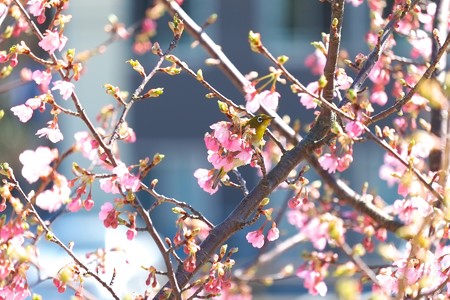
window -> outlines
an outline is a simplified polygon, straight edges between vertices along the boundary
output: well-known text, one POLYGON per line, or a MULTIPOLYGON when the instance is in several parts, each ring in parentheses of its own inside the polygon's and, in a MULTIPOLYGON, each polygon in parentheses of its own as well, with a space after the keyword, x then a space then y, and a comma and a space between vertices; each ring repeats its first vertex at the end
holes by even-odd
MULTIPOLYGON (((329 32, 331 9, 329 3, 323 3, 318 0, 309 0, 305 1, 295 0, 254 0, 254 5, 256 14, 255 21, 255 31, 262 33, 263 42, 275 53, 280 54, 282 53, 291 57, 299 57, 304 58, 313 51, 311 41, 321 41, 321 32, 329 32)), ((344 34, 343 47, 349 48, 354 47, 356 42, 360 45, 366 31, 366 22, 364 26, 355 26, 360 18, 368 18, 367 12, 367 8, 362 6, 355 8, 350 5, 346 5, 343 29, 344 34)))

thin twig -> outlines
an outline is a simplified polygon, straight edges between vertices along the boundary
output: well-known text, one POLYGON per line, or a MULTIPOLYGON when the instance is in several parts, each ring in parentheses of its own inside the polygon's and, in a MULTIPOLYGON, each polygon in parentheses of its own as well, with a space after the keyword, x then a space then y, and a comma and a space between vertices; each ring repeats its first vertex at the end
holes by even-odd
POLYGON ((441 58, 446 51, 450 44, 450 33, 446 39, 444 43, 427 69, 423 75, 410 91, 401 99, 392 106, 385 110, 375 115, 370 118, 366 125, 369 125, 384 119, 389 116, 400 111, 403 105, 410 101, 411 99, 417 91, 418 87, 424 82, 430 78, 435 70, 441 58))
POLYGON ((412 166, 397 153, 387 142, 379 138, 366 127, 365 126, 365 130, 368 135, 368 137, 374 141, 384 149, 390 153, 392 155, 407 168, 412 171, 422 184, 436 197, 440 204, 441 202, 442 204, 443 199, 442 195, 433 188, 431 184, 427 181, 417 169, 412 166))
MULTIPOLYGON (((200 220, 205 223, 208 227, 213 228, 214 224, 211 222, 198 211, 188 203, 179 201, 173 198, 170 198, 160 194, 153 189, 148 187, 144 184, 141 183, 142 189, 149 193, 152 196, 157 200, 157 204, 163 203, 165 202, 172 203, 180 207, 189 209, 193 214, 195 214, 194 218, 200 220)), ((151 212, 152 208, 148 210, 151 212)))
POLYGON ((74 253, 56 236, 55 236, 47 226, 44 220, 39 215, 31 201, 22 189, 19 183, 15 177, 12 169, 9 169, 10 173, 9 180, 15 185, 15 189, 19 192, 26 201, 29 207, 30 212, 34 215, 39 224, 43 229, 46 235, 49 237, 48 240, 56 244, 64 250, 74 261, 78 265, 86 271, 85 272, 97 280, 103 287, 109 291, 113 298, 118 300, 120 299, 111 287, 105 282, 94 272, 90 271, 90 269, 78 259, 74 253))

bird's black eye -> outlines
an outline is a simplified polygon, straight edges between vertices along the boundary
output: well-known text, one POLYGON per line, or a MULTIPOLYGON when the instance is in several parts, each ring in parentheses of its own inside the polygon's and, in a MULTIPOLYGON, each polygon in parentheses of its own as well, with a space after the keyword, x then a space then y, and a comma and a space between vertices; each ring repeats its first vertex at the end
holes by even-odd
POLYGON ((263 121, 262 117, 260 116, 258 116, 257 119, 258 123, 262 123, 263 121))

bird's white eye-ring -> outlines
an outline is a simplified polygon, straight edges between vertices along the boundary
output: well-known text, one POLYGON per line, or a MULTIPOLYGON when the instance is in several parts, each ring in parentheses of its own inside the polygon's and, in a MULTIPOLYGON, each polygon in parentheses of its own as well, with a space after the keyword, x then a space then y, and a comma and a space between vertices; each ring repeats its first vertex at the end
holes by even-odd
POLYGON ((258 116, 257 119, 258 123, 262 123, 263 122, 263 118, 260 116, 258 116))

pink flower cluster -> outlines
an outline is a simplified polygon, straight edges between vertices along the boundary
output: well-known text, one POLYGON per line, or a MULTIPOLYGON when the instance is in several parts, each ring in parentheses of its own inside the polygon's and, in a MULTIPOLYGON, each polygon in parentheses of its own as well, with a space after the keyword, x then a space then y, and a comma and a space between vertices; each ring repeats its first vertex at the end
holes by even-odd
MULTIPOLYGON (((253 156, 253 149, 243 133, 230 122, 221 121, 210 126, 212 133, 206 133, 204 139, 206 147, 208 150, 208 160, 213 166, 215 170, 221 170, 224 174, 239 166, 250 164, 253 156)), ((194 176, 198 179, 199 186, 207 192, 211 194, 215 193, 218 188, 212 189, 214 170, 198 169, 194 172, 194 176)))
MULTIPOLYGON (((425 295, 429 293, 432 294, 438 290, 448 279, 450 271, 450 261, 449 257, 450 251, 449 246, 439 247, 435 253, 421 249, 419 255, 420 259, 413 257, 401 258, 393 262, 392 266, 381 269, 376 277, 381 285, 378 286, 374 285, 373 290, 378 294, 389 296, 396 295, 399 291, 399 286, 413 294, 421 288, 420 292, 425 295)), ((450 284, 447 283, 447 290, 450 284)), ((410 244, 406 245, 411 248, 410 244)), ((447 297, 450 295, 447 292, 447 297)))
POLYGON ((304 280, 304 287, 308 289, 309 294, 316 295, 325 296, 327 292, 327 287, 324 281, 327 275, 329 266, 331 262, 335 260, 335 255, 329 253, 313 252, 305 263, 298 268, 296 272, 296 276, 304 280))
MULTIPOLYGON (((253 247, 258 248, 262 248, 265 242, 265 238, 263 232, 263 227, 260 228, 260 229, 256 231, 252 231, 248 233, 247 232, 246 238, 249 243, 252 244, 253 247)), ((274 241, 278 239, 279 237, 279 230, 276 226, 274 222, 273 225, 269 230, 267 234, 267 240, 270 241, 274 241)))
POLYGON ((103 178, 99 180, 101 189, 107 193, 117 194, 121 192, 125 192, 126 190, 130 190, 135 193, 140 187, 140 181, 138 177, 130 173, 128 169, 124 163, 119 162, 117 166, 112 170, 113 174, 112 176, 107 178, 103 178))
POLYGON ((38 109, 40 110, 44 110, 45 108, 42 96, 32 98, 28 99, 25 103, 17 106, 12 107, 11 110, 13 114, 17 116, 21 122, 25 123, 29 121, 31 118, 33 114, 34 110, 38 109))
POLYGON ((50 165, 57 156, 56 150, 52 150, 47 147, 39 146, 35 151, 31 150, 26 150, 19 155, 19 159, 23 166, 22 171, 22 175, 29 183, 33 183, 39 180, 40 177, 45 177, 51 174, 52 168, 50 165))
POLYGON ((259 92, 251 82, 248 82, 248 84, 244 86, 246 105, 246 110, 252 113, 256 113, 262 105, 266 109, 273 110, 273 111, 277 110, 280 96, 280 94, 274 90, 266 90, 259 92))
POLYGON ((2 250, 0 253, 0 282, 7 283, 0 288, 0 299, 15 299, 20 300, 25 299, 31 295, 30 291, 28 287, 26 270, 29 268, 28 261, 34 258, 24 246, 24 233, 25 235, 24 229, 27 224, 22 222, 21 218, 17 218, 16 221, 11 221, 6 224, 0 220, 0 246, 2 250))
POLYGON ((236 130, 230 122, 221 121, 210 126, 212 133, 206 133, 204 139, 206 147, 208 151, 208 161, 218 170, 223 169, 224 172, 230 172, 234 167, 245 165, 250 163, 253 155, 253 149, 247 140, 238 132, 236 130))
POLYGON ((347 169, 353 160, 353 156, 350 154, 345 154, 341 157, 336 156, 335 153, 327 153, 323 155, 318 159, 318 160, 323 169, 327 170, 330 173, 335 173, 337 169, 337 171, 341 172, 347 169))

